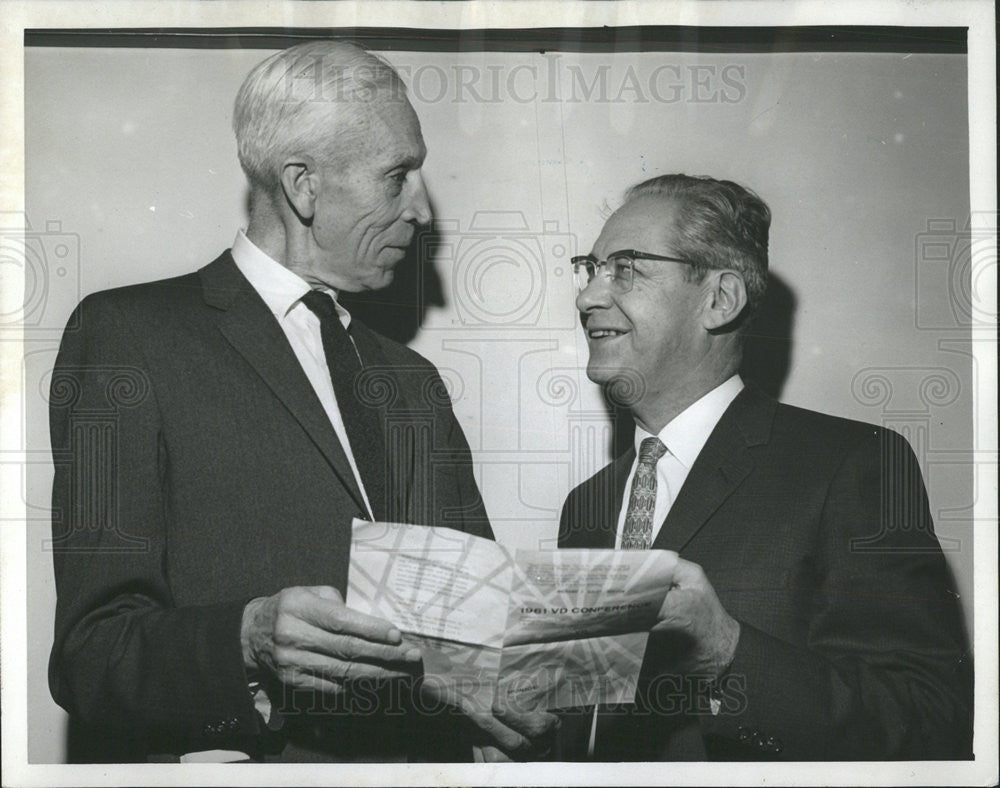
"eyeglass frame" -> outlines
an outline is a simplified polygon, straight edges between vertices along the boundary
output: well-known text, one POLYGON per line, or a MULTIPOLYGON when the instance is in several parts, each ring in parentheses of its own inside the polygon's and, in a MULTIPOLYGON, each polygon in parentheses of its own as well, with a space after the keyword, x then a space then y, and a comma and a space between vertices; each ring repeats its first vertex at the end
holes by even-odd
MULTIPOLYGON (((697 265, 691 261, 674 257, 648 253, 633 249, 623 249, 611 253, 603 260, 598 260, 593 254, 572 256, 570 261, 573 266, 574 278, 580 293, 584 288, 579 287, 578 273, 580 265, 592 265, 594 269, 594 274, 588 278, 587 285, 595 279, 602 268, 608 270, 609 259, 621 256, 629 260, 628 267, 629 273, 628 287, 623 289, 619 286, 621 293, 628 293, 632 288, 634 280, 634 262, 638 259, 675 262, 691 266, 697 265)), ((611 282, 616 281, 612 273, 611 282)))

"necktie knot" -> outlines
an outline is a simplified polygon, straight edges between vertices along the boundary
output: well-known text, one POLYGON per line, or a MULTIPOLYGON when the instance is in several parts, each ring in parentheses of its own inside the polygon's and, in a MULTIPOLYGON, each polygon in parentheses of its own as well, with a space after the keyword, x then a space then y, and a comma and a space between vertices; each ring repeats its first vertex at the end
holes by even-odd
POLYGON ((640 445, 639 456, 638 462, 642 465, 648 465, 655 466, 659 460, 667 451, 666 447, 658 437, 650 437, 643 440, 640 445))
POLYGON ((323 291, 312 289, 301 298, 302 303, 319 318, 321 324, 332 318, 339 320, 335 304, 332 298, 323 291))

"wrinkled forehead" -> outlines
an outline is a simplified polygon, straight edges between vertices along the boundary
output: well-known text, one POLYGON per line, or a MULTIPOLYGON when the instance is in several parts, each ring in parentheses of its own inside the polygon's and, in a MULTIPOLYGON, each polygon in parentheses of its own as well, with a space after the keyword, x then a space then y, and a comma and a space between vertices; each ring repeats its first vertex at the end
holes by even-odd
POLYGON ((669 254, 673 251, 671 243, 676 211, 676 202, 671 198, 659 196, 642 196, 626 202, 608 218, 591 252, 600 259, 613 252, 624 249, 632 249, 657 254, 669 254))

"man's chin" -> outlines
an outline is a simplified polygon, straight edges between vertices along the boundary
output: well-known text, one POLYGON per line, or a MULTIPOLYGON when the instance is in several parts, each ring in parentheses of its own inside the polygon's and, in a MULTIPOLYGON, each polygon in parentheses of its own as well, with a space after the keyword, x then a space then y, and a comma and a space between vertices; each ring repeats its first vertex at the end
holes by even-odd
POLYGON ((383 269, 380 283, 374 289, 381 289, 387 287, 392 284, 395 278, 395 269, 392 267, 383 269))
POLYGON ((393 246, 385 248, 380 256, 379 262, 383 265, 392 268, 401 262, 406 256, 409 247, 403 247, 393 246))
POLYGON ((589 379, 594 383, 602 385, 613 379, 615 374, 618 370, 614 368, 602 366, 591 361, 588 365, 586 372, 589 379))
POLYGON ((395 247, 387 247, 379 256, 378 260, 373 268, 369 269, 370 275, 365 284, 365 290, 379 290, 389 286, 395 280, 395 271, 406 255, 406 250, 395 247))
POLYGON ((366 278, 357 291, 374 291, 381 290, 391 285, 395 277, 394 267, 390 266, 379 268, 366 278))
POLYGON ((636 370, 617 367, 604 367, 590 363, 587 370, 588 379, 602 386, 606 396, 611 403, 620 407, 631 407, 641 399, 646 389, 646 382, 643 376, 636 370))

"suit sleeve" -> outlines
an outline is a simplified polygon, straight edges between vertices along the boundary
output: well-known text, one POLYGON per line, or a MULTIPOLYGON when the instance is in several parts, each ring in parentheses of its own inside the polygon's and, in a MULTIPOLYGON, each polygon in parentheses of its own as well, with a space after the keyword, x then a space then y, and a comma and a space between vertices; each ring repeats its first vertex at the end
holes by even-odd
POLYGON ((237 749, 260 731, 243 668, 239 634, 245 599, 203 606, 177 607, 173 602, 165 560, 169 514, 162 486, 170 473, 162 440, 154 379, 129 322, 110 297, 92 295, 79 306, 64 335, 51 381, 50 428, 55 468, 53 492, 53 554, 57 592, 54 642, 49 667, 50 688, 56 701, 87 728, 130 738, 144 751, 173 752, 213 748, 237 749))
POLYGON ((719 746, 725 758, 749 754, 793 760, 954 759, 971 757, 971 675, 959 610, 948 569, 933 531, 929 507, 917 462, 907 443, 895 433, 880 430, 869 440, 848 451, 830 483, 819 526, 814 572, 816 589, 806 589, 812 609, 806 644, 796 646, 741 621, 741 636, 729 673, 723 678, 723 706, 719 715, 701 717, 707 744, 719 746))

